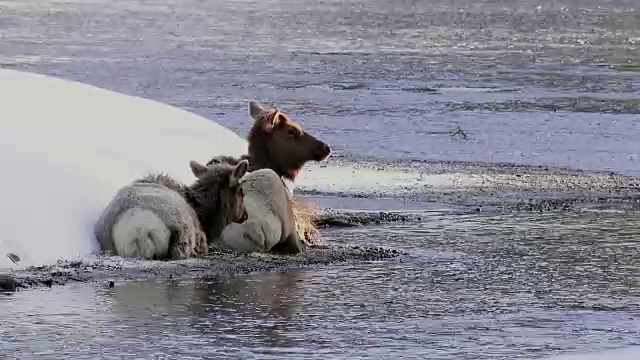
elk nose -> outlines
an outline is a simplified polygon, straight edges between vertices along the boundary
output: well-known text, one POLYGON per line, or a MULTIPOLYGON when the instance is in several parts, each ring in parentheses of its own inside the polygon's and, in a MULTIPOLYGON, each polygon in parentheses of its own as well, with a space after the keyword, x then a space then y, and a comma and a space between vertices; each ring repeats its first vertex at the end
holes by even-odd
POLYGON ((314 156, 314 160, 317 161, 322 161, 329 157, 331 153, 331 149, 328 145, 323 143, 320 147, 315 153, 314 156))
POLYGON ((330 154, 331 152, 331 150, 329 146, 330 145, 324 144, 323 148, 323 152, 326 154, 330 154))

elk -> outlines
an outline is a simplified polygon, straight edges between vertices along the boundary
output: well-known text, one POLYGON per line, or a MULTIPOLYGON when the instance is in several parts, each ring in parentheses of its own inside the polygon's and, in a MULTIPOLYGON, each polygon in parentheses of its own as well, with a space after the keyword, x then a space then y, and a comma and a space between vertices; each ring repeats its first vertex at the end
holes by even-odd
MULTIPOLYGON (((248 135, 248 154, 243 155, 239 158, 223 155, 212 158, 207 164, 228 163, 234 165, 243 160, 249 160, 249 172, 261 169, 270 169, 286 181, 295 182, 299 172, 306 163, 310 161, 320 162, 325 160, 331 155, 331 149, 327 144, 307 132, 296 122, 277 108, 266 108, 254 100, 250 100, 248 104, 249 115, 254 121, 248 135)), ((318 242, 319 233, 315 225, 317 218, 314 209, 309 205, 294 200, 293 205, 296 228, 300 238, 307 243, 311 245, 318 242)))
POLYGON ((219 238, 220 244, 235 251, 244 252, 278 252, 288 254, 296 254, 304 251, 306 247, 304 243, 300 238, 297 231, 291 198, 281 177, 273 170, 265 168, 247 173, 240 181, 240 185, 244 194, 243 201, 247 214, 247 220, 242 223, 230 223, 223 230, 219 238))
POLYGON ((151 174, 121 188, 103 211, 94 225, 94 233, 103 251, 108 251, 124 257, 139 257, 147 259, 183 259, 191 257, 199 257, 208 254, 209 243, 219 236, 225 226, 234 221, 242 222, 246 217, 239 180, 248 171, 249 161, 243 160, 234 165, 224 163, 206 166, 191 160, 190 167, 197 180, 191 185, 187 186, 164 174, 151 174))

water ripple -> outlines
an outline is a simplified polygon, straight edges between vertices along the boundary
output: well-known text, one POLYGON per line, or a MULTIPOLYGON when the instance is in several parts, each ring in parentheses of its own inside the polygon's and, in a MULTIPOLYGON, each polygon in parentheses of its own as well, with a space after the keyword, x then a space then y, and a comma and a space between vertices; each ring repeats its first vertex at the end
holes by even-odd
POLYGON ((4 348, 45 358, 108 353, 112 358, 130 358, 139 353, 200 357, 213 354, 241 358, 252 355, 265 359, 292 356, 303 359, 393 356, 442 359, 513 358, 549 355, 556 351, 587 351, 613 345, 624 346, 636 344, 640 334, 637 318, 640 296, 638 216, 591 212, 475 215, 433 214, 417 225, 395 224, 326 231, 329 242, 396 247, 411 252, 401 261, 363 263, 309 270, 296 270, 196 281, 161 280, 123 283, 113 288, 79 285, 18 293, 0 300, 6 312, 1 339, 4 348))

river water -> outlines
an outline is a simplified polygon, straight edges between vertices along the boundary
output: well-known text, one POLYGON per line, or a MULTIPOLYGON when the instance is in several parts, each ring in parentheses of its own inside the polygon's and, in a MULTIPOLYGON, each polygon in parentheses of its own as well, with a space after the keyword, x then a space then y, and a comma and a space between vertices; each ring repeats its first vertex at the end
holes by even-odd
MULTIPOLYGON (((239 0, 234 1, 164 0, 128 1, 84 0, 0 1, 0 66, 59 76, 172 104, 210 118, 242 134, 250 128, 245 102, 249 97, 281 108, 355 164, 360 158, 504 162, 562 166, 640 175, 640 61, 640 2, 629 0, 506 1, 382 0, 343 1, 239 0), (451 139, 449 132, 458 126, 470 135, 468 140, 451 139)), ((324 232, 327 242, 394 247, 410 253, 400 261, 327 267, 186 282, 125 282, 111 289, 87 284, 23 292, 0 298, 3 310, 0 347, 11 358, 215 358, 363 358, 506 359, 542 357, 559 352, 592 351, 640 344, 639 307, 639 213, 628 211, 576 211, 543 213, 483 212, 468 216, 446 211, 427 213, 422 221, 324 232)))

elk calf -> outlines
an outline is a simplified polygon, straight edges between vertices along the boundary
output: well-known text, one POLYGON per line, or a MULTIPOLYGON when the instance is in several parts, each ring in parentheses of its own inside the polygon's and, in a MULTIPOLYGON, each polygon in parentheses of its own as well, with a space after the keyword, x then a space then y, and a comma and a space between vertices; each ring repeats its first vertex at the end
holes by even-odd
POLYGON ((233 221, 242 221, 246 215, 242 201, 239 180, 248 170, 248 161, 241 161, 237 165, 221 164, 207 167, 192 160, 190 167, 197 180, 190 186, 186 186, 164 174, 153 174, 135 181, 119 190, 113 199, 103 211, 94 226, 95 235, 102 249, 124 257, 141 257, 147 259, 184 259, 190 257, 202 256, 208 253, 208 239, 216 239, 225 226, 233 221))

